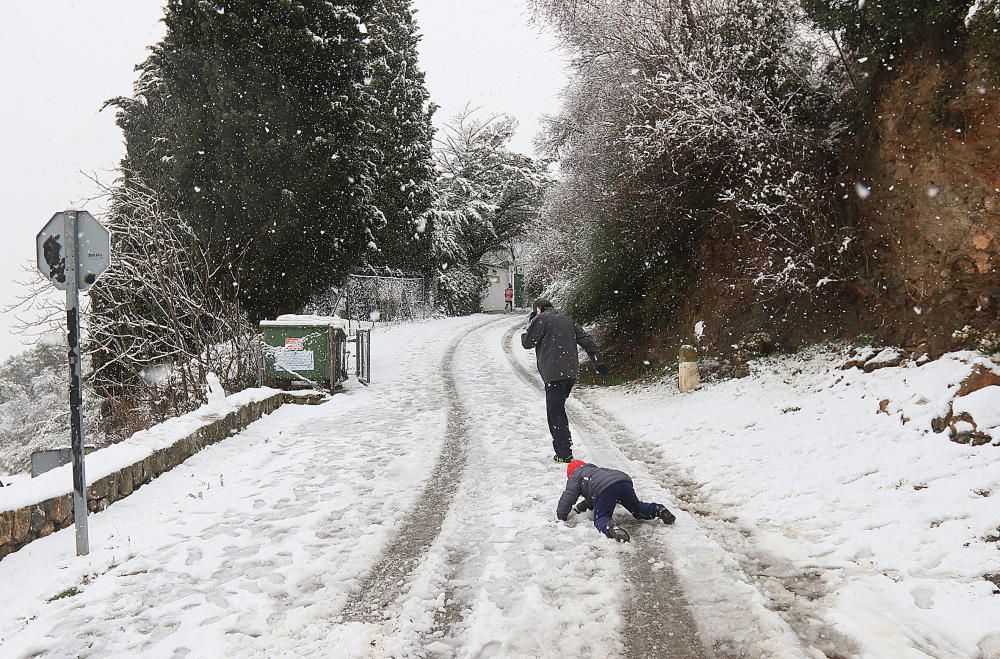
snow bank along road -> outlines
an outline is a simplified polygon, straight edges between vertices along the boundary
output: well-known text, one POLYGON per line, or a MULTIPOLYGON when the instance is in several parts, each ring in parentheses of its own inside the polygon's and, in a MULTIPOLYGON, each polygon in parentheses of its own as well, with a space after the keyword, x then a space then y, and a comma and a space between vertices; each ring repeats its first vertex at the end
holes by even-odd
MULTIPOLYGON (((1000 657, 1000 599, 995 581, 1000 573, 1000 506, 1000 465, 994 445, 975 447, 950 442, 945 434, 932 433, 932 419, 945 413, 960 384, 976 366, 993 366, 978 353, 954 353, 919 366, 915 363, 866 373, 859 369, 839 370, 845 356, 826 348, 757 362, 752 377, 713 383, 694 393, 682 395, 668 382, 581 391, 577 398, 591 409, 608 410, 629 429, 618 434, 616 444, 649 465, 742 569, 807 646, 830 656, 988 659, 1000 657)), ((981 430, 997 425, 995 404, 974 413, 981 430)), ((996 397, 999 387, 990 387, 978 394, 996 397)), ((955 401, 955 407, 971 405, 972 396, 955 401)))
MULTIPOLYGON (((366 389, 351 389, 321 407, 285 407, 232 438, 209 448, 91 520, 91 555, 73 557, 72 528, 51 535, 0 561, 0 655, 5 657, 422 656, 614 656, 645 647, 680 657, 702 655, 683 606, 661 620, 639 616, 643 611, 669 610, 668 593, 654 593, 656 583, 677 590, 663 559, 612 543, 594 531, 588 519, 567 526, 554 520, 554 506, 565 480, 564 467, 552 464, 541 395, 516 377, 500 345, 511 318, 480 316, 428 322, 380 331, 373 343, 374 384, 366 389), (647 597, 640 607, 630 606, 636 592, 647 597)), ((660 524, 656 533, 674 533, 660 524)))

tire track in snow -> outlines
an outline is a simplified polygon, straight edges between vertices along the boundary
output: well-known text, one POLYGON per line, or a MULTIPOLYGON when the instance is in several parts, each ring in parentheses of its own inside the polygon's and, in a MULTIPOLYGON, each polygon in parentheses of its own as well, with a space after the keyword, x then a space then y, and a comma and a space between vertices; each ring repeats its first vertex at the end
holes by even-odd
MULTIPOLYGON (((685 470, 672 467, 657 470, 653 479, 669 491, 677 501, 676 507, 699 518, 701 525, 710 531, 710 537, 735 560, 746 579, 768 602, 767 609, 776 615, 788 629, 790 639, 782 645, 795 656, 817 651, 828 657, 854 656, 858 651, 854 641, 823 621, 818 614, 818 601, 826 594, 821 572, 800 573, 786 568, 783 561, 761 554, 752 541, 751 532, 738 526, 734 520, 718 514, 715 507, 702 493, 702 484, 681 474, 685 470), (792 638, 797 642, 791 647, 792 638)), ((568 402, 568 413, 573 422, 586 429, 594 439, 603 436, 612 438, 601 442, 613 446, 629 460, 648 465, 649 457, 644 448, 620 422, 598 406, 586 401, 587 394, 581 391, 576 400, 568 402), (585 414, 569 410, 573 406, 579 407, 585 414)), ((742 640, 716 640, 713 648, 720 657, 747 657, 747 647, 757 645, 752 638, 742 633, 742 640)), ((538 388, 542 388, 537 377, 514 358, 510 347, 516 326, 504 334, 504 349, 512 366, 521 378, 538 388)))
MULTIPOLYGON (((833 659, 856 656, 859 650, 855 641, 824 620, 820 614, 823 599, 829 591, 823 580, 823 572, 820 568, 803 572, 780 557, 773 556, 757 547, 752 529, 739 526, 733 518, 720 514, 716 505, 703 494, 701 484, 677 474, 683 469, 671 468, 657 471, 655 479, 675 496, 678 508, 698 518, 702 527, 708 530, 712 539, 736 560, 747 580, 768 601, 767 608, 778 615, 800 642, 801 651, 813 650, 833 659)), ((586 394, 582 393, 576 403, 587 411, 586 416, 571 413, 570 417, 589 430, 600 430, 613 438, 613 442, 626 457, 637 462, 650 464, 648 455, 643 455, 643 443, 635 439, 627 428, 600 407, 584 401, 586 394)), ((726 643, 727 655, 742 656, 741 652, 726 643)))
POLYGON ((419 612, 413 607, 400 615, 420 633, 414 645, 393 648, 398 656, 550 656, 557 646, 567 656, 623 656, 620 635, 620 606, 608 606, 627 581, 621 564, 597 534, 585 541, 572 539, 568 528, 553 534, 552 505, 559 492, 560 465, 553 465, 548 451, 537 443, 537 421, 509 413, 531 405, 535 395, 511 376, 499 339, 506 328, 482 327, 459 348, 462 369, 456 373, 458 389, 475 435, 469 446, 469 463, 441 533, 411 581, 424 583, 414 592, 425 604, 419 612), (474 533, 469 533, 469 521, 476 522, 474 533))
POLYGON ((464 619, 463 612, 469 604, 471 597, 470 589, 463 584, 456 584, 460 569, 468 559, 468 552, 450 551, 448 554, 446 579, 443 591, 443 604, 435 610, 431 629, 424 640, 436 640, 446 637, 464 619))
MULTIPOLYGON (((635 550, 623 556, 625 571, 629 578, 629 599, 623 617, 624 627, 622 634, 627 657, 669 657, 673 659, 696 658, 712 656, 703 647, 697 633, 697 628, 687 604, 682 586, 668 563, 647 543, 642 541, 646 532, 634 533, 632 545, 635 550)), ((503 348, 509 362, 519 377, 540 391, 545 391, 538 379, 513 358, 511 340, 520 326, 516 324, 503 335, 503 348)), ((595 440, 600 434, 592 433, 595 440)))
POLYGON ((416 511, 406 519, 394 540, 388 544, 385 554, 348 598, 342 612, 342 619, 346 622, 377 623, 384 621, 385 610, 402 595, 409 577, 440 533, 443 522, 460 484, 467 459, 468 439, 468 415, 458 395, 454 372, 454 359, 460 344, 474 332, 488 325, 507 320, 503 317, 478 324, 464 331, 449 344, 442 362, 442 368, 448 409, 446 434, 440 454, 424 490, 416 500, 420 513, 416 511))

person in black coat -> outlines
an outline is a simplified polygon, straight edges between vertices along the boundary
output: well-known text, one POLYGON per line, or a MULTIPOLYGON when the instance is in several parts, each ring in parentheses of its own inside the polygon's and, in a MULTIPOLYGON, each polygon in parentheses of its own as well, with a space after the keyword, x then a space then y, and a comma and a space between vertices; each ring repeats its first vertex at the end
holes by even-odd
POLYGON ((595 365, 595 370, 602 376, 608 376, 609 370, 604 364, 597 345, 588 333, 571 318, 556 310, 548 300, 541 298, 535 301, 526 331, 521 335, 522 347, 535 350, 537 368, 545 384, 547 418, 555 454, 554 462, 568 463, 573 460, 571 435, 565 404, 579 375, 580 368, 577 345, 583 347, 595 365))
POLYGON ((567 485, 559 500, 556 513, 559 520, 566 521, 575 503, 583 496, 583 500, 575 509, 579 514, 594 509, 594 526, 603 534, 620 542, 628 542, 630 537, 627 531, 613 523, 613 511, 619 503, 637 519, 645 520, 659 519, 669 525, 675 521, 675 517, 663 504, 642 502, 638 499, 630 476, 619 470, 604 468, 575 459, 567 465, 567 485))

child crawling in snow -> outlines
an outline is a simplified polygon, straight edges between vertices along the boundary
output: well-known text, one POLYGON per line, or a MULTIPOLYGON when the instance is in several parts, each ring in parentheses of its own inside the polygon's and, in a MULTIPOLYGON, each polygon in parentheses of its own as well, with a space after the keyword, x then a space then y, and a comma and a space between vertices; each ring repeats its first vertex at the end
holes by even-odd
POLYGON ((674 516, 663 504, 641 502, 636 495, 630 476, 622 471, 599 467, 580 460, 574 460, 567 465, 567 485, 559 500, 557 508, 557 519, 566 521, 573 506, 582 495, 583 501, 574 509, 579 513, 594 509, 594 526, 606 536, 620 542, 627 542, 631 539, 627 531, 615 524, 612 517, 615 507, 621 503, 636 519, 647 520, 658 518, 668 525, 676 521, 674 516))

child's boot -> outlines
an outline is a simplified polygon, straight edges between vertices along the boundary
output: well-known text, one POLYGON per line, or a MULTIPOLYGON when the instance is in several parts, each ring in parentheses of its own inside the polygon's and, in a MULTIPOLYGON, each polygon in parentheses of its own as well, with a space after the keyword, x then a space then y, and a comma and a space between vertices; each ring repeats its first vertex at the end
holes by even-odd
POLYGON ((610 538, 615 540, 620 543, 626 543, 630 541, 630 535, 626 530, 616 525, 613 520, 609 520, 607 526, 606 535, 610 538))
POLYGON ((656 515, 664 524, 669 525, 673 524, 676 518, 665 506, 659 505, 656 515))

